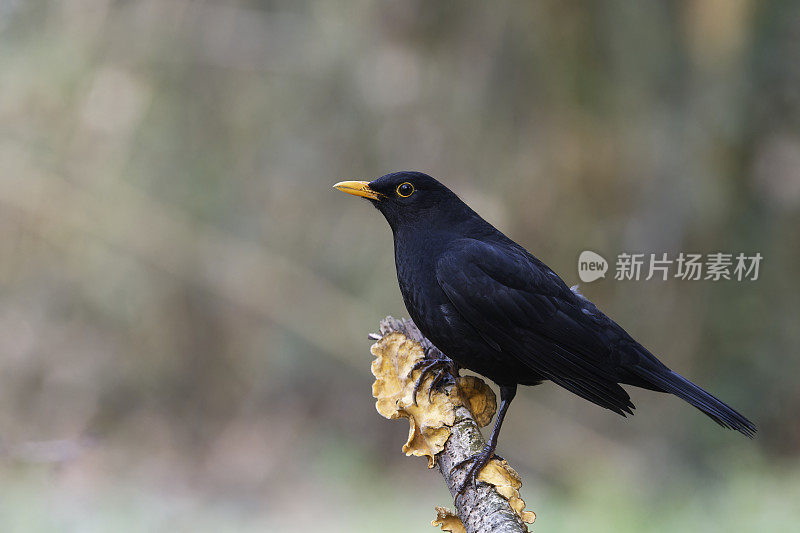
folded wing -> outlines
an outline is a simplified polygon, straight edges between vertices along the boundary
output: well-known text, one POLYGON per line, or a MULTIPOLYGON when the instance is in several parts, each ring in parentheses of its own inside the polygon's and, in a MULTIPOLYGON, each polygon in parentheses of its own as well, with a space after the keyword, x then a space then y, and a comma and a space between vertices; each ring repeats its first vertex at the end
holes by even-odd
POLYGON ((624 416, 634 408, 626 391, 618 385, 619 377, 614 353, 609 347, 607 332, 595 323, 596 318, 586 314, 576 302, 576 297, 551 270, 523 250, 501 244, 493 244, 471 239, 463 239, 456 242, 438 261, 436 271, 438 283, 460 315, 478 331, 485 341, 506 356, 513 357, 551 381, 590 401, 624 416))

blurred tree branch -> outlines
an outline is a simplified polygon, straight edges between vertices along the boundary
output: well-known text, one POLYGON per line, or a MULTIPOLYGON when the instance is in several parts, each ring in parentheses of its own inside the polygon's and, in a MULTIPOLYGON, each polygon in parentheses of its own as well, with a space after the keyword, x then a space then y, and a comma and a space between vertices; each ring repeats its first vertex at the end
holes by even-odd
POLYGON ((4 174, 0 180, 0 205, 16 210, 32 231, 50 243, 65 245, 86 237, 95 239, 160 271, 197 283, 221 297, 272 321, 321 351, 352 364, 358 363, 346 354, 356 353, 358 343, 337 332, 355 330, 372 316, 368 305, 343 291, 302 264, 231 234, 193 220, 179 210, 145 194, 119 180, 106 182, 100 187, 86 187, 75 184, 54 173, 32 168, 4 174), (291 301, 315 302, 315 305, 293 306, 285 304, 291 301), (310 323, 317 324, 313 329, 306 326, 310 323))

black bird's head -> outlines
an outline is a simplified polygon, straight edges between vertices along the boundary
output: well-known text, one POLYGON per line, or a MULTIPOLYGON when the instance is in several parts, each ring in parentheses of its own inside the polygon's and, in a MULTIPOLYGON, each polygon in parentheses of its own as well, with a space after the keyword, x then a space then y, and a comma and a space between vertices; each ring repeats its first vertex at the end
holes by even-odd
POLYGON ((362 181, 346 181, 335 184, 334 188, 349 194, 366 198, 384 215, 393 230, 408 225, 436 225, 446 223, 453 223, 454 219, 471 217, 475 213, 449 189, 427 174, 414 171, 402 171, 385 175, 370 182, 362 181))

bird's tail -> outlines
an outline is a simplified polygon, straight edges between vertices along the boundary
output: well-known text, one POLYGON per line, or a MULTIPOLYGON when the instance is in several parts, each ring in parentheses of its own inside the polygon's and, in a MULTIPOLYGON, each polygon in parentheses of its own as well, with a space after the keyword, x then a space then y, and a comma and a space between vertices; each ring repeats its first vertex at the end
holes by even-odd
POLYGON ((722 426, 736 430, 752 439, 757 431, 755 425, 739 412, 698 386, 682 376, 665 367, 656 369, 649 369, 642 366, 637 366, 634 372, 638 376, 665 391, 675 395, 694 406, 722 426))

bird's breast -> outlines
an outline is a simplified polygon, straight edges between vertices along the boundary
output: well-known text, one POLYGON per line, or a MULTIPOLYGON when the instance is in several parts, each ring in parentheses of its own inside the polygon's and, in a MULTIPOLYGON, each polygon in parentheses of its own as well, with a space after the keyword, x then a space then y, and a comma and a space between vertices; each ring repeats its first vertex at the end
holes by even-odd
POLYGON ((415 235, 413 239, 405 238, 401 235, 395 238, 395 259, 398 283, 406 308, 414 321, 426 336, 431 337, 433 332, 430 327, 441 313, 441 306, 450 302, 439 285, 436 275, 436 263, 439 255, 438 250, 434 250, 430 244, 436 240, 432 237, 422 240, 419 235, 415 235))

